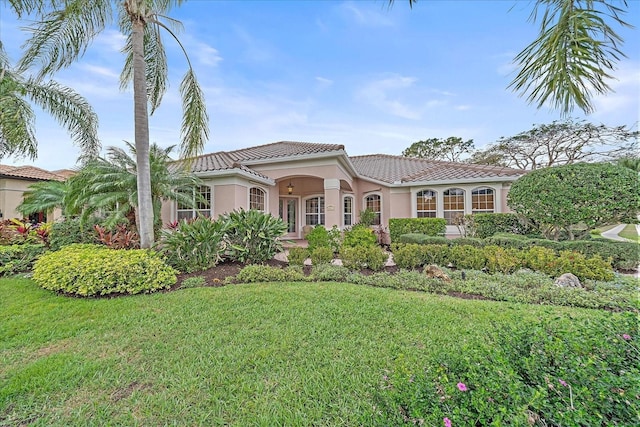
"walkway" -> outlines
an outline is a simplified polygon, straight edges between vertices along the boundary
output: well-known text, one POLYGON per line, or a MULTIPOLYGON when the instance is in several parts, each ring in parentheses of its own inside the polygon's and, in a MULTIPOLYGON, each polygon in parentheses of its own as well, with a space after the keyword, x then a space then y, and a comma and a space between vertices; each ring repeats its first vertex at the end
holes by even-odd
MULTIPOLYGON (((608 239, 618 241, 624 241, 628 242, 632 240, 630 240, 625 238, 623 238, 618 235, 626 226, 626 224, 621 224, 611 229, 601 233, 601 236, 608 239)), ((640 225, 636 225, 636 228, 640 235, 640 225)))

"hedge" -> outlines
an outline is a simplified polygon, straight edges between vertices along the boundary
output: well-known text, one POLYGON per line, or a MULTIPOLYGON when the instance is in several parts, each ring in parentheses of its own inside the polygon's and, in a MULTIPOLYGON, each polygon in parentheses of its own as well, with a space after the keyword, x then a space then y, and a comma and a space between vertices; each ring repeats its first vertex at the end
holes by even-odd
POLYGON ((399 237, 404 234, 414 233, 418 233, 430 236, 444 236, 446 229, 446 220, 442 218, 391 218, 389 221, 389 231, 391 242, 398 242, 399 237))
POLYGON ((486 238, 492 236, 497 233, 509 233, 523 235, 534 233, 536 230, 522 221, 517 214, 511 213, 489 213, 483 214, 465 215, 465 222, 467 225, 469 235, 478 238, 486 238))
POLYGON ((33 271, 33 280, 43 288, 83 296, 88 296, 114 294, 134 294, 165 289, 176 283, 176 271, 164 263, 160 255, 155 252, 144 250, 116 250, 101 246, 89 244, 72 244, 57 251, 44 254, 36 261, 33 271))

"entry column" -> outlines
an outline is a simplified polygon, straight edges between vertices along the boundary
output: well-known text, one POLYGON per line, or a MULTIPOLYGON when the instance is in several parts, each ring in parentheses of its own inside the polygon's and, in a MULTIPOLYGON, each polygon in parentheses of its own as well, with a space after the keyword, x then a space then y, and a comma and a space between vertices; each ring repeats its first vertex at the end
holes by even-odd
POLYGON ((339 227, 341 226, 341 222, 340 217, 341 217, 340 188, 340 179, 325 179, 324 182, 325 210, 325 227, 330 228, 335 225, 339 227))

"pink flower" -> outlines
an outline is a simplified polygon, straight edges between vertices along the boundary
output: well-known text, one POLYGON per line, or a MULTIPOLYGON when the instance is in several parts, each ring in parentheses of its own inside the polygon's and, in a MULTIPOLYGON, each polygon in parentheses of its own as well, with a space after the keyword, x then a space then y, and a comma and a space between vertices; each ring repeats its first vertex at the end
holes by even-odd
POLYGON ((567 387, 568 385, 564 380, 560 379, 559 378, 559 382, 562 386, 567 387))
POLYGON ((464 383, 460 382, 457 385, 458 389, 463 392, 467 391, 468 389, 466 385, 464 383))
POLYGON ((443 420, 444 424, 445 427, 451 427, 452 425, 451 420, 449 418, 445 417, 443 420))
POLYGON ((631 336, 628 334, 623 334, 622 337, 623 339, 629 341, 627 340, 631 340, 631 336))

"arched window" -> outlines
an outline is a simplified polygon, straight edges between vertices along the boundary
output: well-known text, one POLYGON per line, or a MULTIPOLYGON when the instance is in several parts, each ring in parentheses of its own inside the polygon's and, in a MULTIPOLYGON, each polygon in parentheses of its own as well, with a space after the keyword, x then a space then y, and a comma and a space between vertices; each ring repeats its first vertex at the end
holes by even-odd
POLYGON ((417 216, 419 218, 423 218, 427 217, 436 218, 436 209, 437 195, 435 191, 429 190, 423 190, 418 192, 416 196, 417 216))
POLYGON ((314 226, 318 224, 325 225, 325 200, 323 196, 319 196, 317 197, 313 197, 305 200, 305 211, 306 225, 312 225, 314 226))
POLYGON ((381 196, 377 194, 373 194, 365 197, 365 208, 370 210, 374 212, 375 216, 374 217, 373 225, 381 225, 381 196))
POLYGON ((252 187, 249 191, 249 208, 264 212, 265 210, 265 192, 260 188, 256 187, 252 187))
POLYGON ((463 189, 458 188, 451 188, 443 191, 443 199, 444 217, 446 220, 448 225, 455 225, 459 219, 464 215, 464 198, 465 194, 463 189))
POLYGON ((343 225, 346 227, 352 226, 354 224, 353 215, 353 207, 354 205, 353 200, 353 196, 347 195, 349 196, 344 196, 343 201, 343 225))
POLYGON ((495 203, 494 190, 486 187, 478 188, 472 190, 472 214, 481 213, 493 213, 495 209, 495 203))
POLYGON ((203 185, 193 190, 191 194, 192 199, 192 204, 187 204, 177 203, 177 219, 179 220, 196 218, 198 215, 207 217, 211 216, 212 207, 211 188, 203 185), (195 197, 197 193, 199 197, 195 197))

